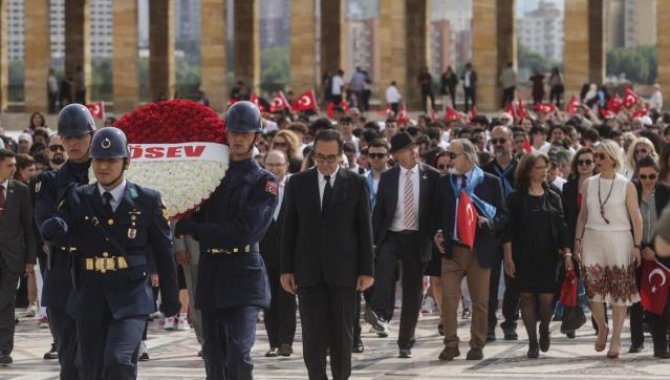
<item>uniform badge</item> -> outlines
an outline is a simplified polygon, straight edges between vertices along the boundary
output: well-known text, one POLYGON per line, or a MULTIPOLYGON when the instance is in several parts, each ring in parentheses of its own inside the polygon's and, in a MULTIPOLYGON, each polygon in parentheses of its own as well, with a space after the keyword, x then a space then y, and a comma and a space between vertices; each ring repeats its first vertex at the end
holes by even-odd
POLYGON ((112 219, 108 219, 107 223, 109 226, 113 226, 114 224, 114 220, 112 219))
POLYGON ((129 237, 127 238, 132 240, 136 238, 137 230, 133 228, 129 228, 128 230, 128 234, 126 235, 129 237))
POLYGON ((35 186, 35 193, 39 193, 41 188, 41 181, 38 181, 35 186))
POLYGON ((267 181, 265 187, 265 191, 274 195, 277 195, 279 186, 277 182, 271 181, 267 181))
POLYGON ((164 205, 162 208, 162 214, 163 218, 167 221, 169 220, 169 213, 166 207, 164 205))

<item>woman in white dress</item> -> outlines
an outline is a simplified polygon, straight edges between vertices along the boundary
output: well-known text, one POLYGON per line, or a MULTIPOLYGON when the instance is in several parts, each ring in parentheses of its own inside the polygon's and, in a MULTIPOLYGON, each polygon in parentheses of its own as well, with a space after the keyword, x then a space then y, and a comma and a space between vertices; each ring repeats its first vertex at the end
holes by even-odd
POLYGON ((607 358, 617 358, 621 347, 621 334, 628 306, 640 300, 635 281, 635 268, 641 264, 640 247, 642 236, 642 219, 637 199, 635 186, 622 175, 617 173, 622 164, 619 146, 614 141, 606 140, 598 146, 594 155, 597 167, 600 173, 586 180, 582 190, 582 204, 576 226, 574 247, 578 258, 583 264, 587 294, 591 302, 592 311, 598 328, 598 335, 594 349, 599 352, 605 350, 609 331, 605 317, 605 302, 611 303, 613 312, 613 329, 607 358))

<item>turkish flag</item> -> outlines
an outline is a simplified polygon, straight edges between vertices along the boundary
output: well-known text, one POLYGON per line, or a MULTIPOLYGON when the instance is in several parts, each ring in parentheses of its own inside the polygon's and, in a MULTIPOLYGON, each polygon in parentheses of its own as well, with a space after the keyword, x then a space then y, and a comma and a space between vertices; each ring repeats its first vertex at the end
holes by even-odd
POLYGON ((449 106, 447 106, 445 110, 445 113, 444 120, 447 122, 453 121, 458 119, 458 115, 457 111, 453 108, 449 106))
POLYGON ((527 112, 525 108, 524 102, 521 96, 521 95, 518 96, 517 107, 517 117, 520 119, 522 119, 526 117, 527 116, 527 112))
POLYGON ((614 117, 614 113, 610 110, 602 108, 599 111, 600 116, 604 119, 606 119, 610 117, 614 117))
POLYGON ((89 110, 93 118, 99 119, 104 121, 105 117, 105 115, 104 102, 95 102, 97 103, 86 104, 86 106, 89 110))
POLYGON ((430 111, 430 119, 433 123, 437 121, 437 114, 433 108, 431 108, 430 111))
POLYGON ((298 98, 296 102, 293 106, 293 110, 297 112, 304 111, 308 111, 316 108, 316 101, 315 96, 313 90, 311 90, 304 93, 298 98))
POLYGON ((647 116, 649 112, 649 105, 648 103, 644 103, 646 104, 641 108, 634 112, 631 117, 633 118, 638 117, 647 116))
POLYGON ((288 109, 290 112, 291 108, 290 105, 283 93, 282 91, 279 91, 275 97, 272 101, 270 111, 273 112, 282 111, 288 109))
POLYGON ((472 250, 474 246, 478 214, 470 198, 464 190, 462 190, 459 199, 457 211, 457 233, 459 241, 467 246, 472 250))
POLYGON ((624 105, 624 100, 619 97, 616 93, 612 96, 611 96, 607 103, 607 108, 615 114, 618 114, 621 109, 624 105))
POLYGON ((565 306, 572 307, 577 306, 577 292, 578 286, 576 274, 574 269, 565 273, 565 277, 561 287, 560 298, 560 303, 565 306))
POLYGON ((533 150, 533 148, 528 138, 526 138, 524 139, 523 150, 527 153, 531 153, 533 150))
POLYGON ((250 97, 250 102, 256 104, 260 111, 261 112, 266 112, 265 106, 262 105, 264 104, 261 104, 258 96, 254 93, 252 93, 250 97))
POLYGON ((643 269, 641 289, 640 294, 641 300, 641 304, 646 311, 658 315, 663 315, 666 307, 670 285, 667 278, 669 273, 668 268, 657 262, 648 260, 643 260, 643 269))
POLYGON ((628 87, 626 87, 624 93, 623 105, 627 108, 629 109, 637 105, 639 99, 639 95, 628 87))
POLYGON ((581 103, 578 97, 577 96, 573 96, 568 103, 566 109, 566 113, 570 115, 574 115, 577 113, 577 109, 578 107, 581 103))
POLYGON ((229 98, 228 102, 228 106, 230 106, 239 101, 239 99, 235 98, 229 98))
POLYGON ((396 121, 398 125, 404 126, 405 125, 409 122, 409 119, 404 101, 400 105, 398 114, 397 119, 396 121))
POLYGON ((535 109, 537 112, 548 113, 555 112, 556 108, 555 104, 551 103, 541 103, 535 105, 535 109))
POLYGON ((476 117, 477 115, 477 111, 476 106, 473 106, 470 113, 470 119, 472 119, 476 117))
POLYGON ((505 112, 511 115, 513 119, 516 119, 516 111, 513 103, 515 102, 511 101, 510 101, 505 109, 505 112))

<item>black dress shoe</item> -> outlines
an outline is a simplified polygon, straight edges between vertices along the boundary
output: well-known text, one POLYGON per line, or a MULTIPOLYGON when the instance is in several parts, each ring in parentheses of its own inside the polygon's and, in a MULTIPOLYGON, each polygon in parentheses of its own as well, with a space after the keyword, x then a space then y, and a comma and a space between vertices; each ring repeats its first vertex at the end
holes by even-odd
POLYGON ((440 336, 444 336, 444 327, 442 322, 441 321, 438 325, 438 332, 440 336))
POLYGON ((547 331, 540 331, 539 347, 542 352, 546 352, 549 350, 550 344, 550 334, 549 330, 545 330, 547 331))
POLYGON ((491 331, 487 333, 487 336, 486 341, 489 342, 493 342, 497 340, 496 336, 494 331, 491 331))
POLYGON ((286 357, 290 357, 291 356, 293 352, 292 347, 290 344, 285 343, 281 345, 278 351, 278 354, 281 356, 286 357))
POLYGON ((632 344, 630 347, 628 352, 631 353, 639 353, 644 350, 644 344, 642 343, 640 344, 632 344))
POLYGON ((460 356, 460 352, 458 348, 459 347, 445 347, 439 356, 439 360, 446 361, 451 361, 456 357, 460 356))
POLYGON ((364 352, 364 346, 362 341, 360 340, 355 340, 353 343, 352 353, 360 353, 364 352))
POLYGON ((388 336, 389 327, 387 322, 383 318, 378 316, 373 310, 369 309, 365 311, 364 317, 365 321, 370 324, 375 331, 379 336, 384 337, 388 336))
POLYGON ((576 335, 576 334, 574 330, 570 330, 570 331, 565 332, 566 337, 570 339, 575 339, 576 335))
POLYGON ((52 343, 51 346, 50 350, 44 354, 44 360, 51 360, 58 359, 58 353, 54 343, 52 343))
POLYGON ((500 325, 504 335, 504 339, 510 341, 518 340, 518 335, 516 332, 516 323, 512 322, 504 322, 500 325))
POLYGON ((13 363, 13 361, 10 355, 6 354, 2 353, 4 354, 0 354, 0 365, 7 365, 13 363))
POLYGON ((480 348, 471 348, 468 352, 466 356, 466 360, 482 360, 484 356, 483 355, 483 350, 480 348))
POLYGON ((399 358, 411 358, 412 356, 411 349, 409 348, 402 348, 400 349, 399 350, 399 358))
POLYGON ((270 350, 265 353, 265 357, 275 357, 279 356, 279 349, 276 347, 271 347, 270 350))
POLYGON ((660 359, 670 359, 670 352, 666 351, 655 351, 653 356, 660 359))
POLYGON ((150 358, 147 352, 143 352, 138 356, 138 360, 141 361, 149 361, 150 359, 150 358))
POLYGON ((535 359, 539 357, 539 346, 537 341, 533 341, 529 342, 529 347, 527 353, 527 358, 531 359, 535 359))

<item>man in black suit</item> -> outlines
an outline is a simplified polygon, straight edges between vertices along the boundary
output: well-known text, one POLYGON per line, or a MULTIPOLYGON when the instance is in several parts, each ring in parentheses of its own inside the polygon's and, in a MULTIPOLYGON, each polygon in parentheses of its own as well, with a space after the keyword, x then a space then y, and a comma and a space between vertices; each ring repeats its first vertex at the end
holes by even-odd
POLYGON ((326 355, 329 348, 333 379, 348 379, 351 373, 351 359, 356 300, 356 291, 363 291, 373 284, 372 232, 368 191, 365 179, 359 175, 343 169, 338 166, 343 150, 343 140, 339 132, 334 130, 321 130, 314 140, 314 156, 317 167, 292 176, 287 185, 282 207, 283 221, 281 244, 281 286, 288 292, 298 294, 302 325, 304 358, 310 379, 317 380, 326 379, 326 355))
POLYGON ((286 154, 278 150, 273 150, 267 153, 264 162, 264 167, 274 175, 278 184, 278 203, 273 215, 273 218, 267 231, 260 243, 260 251, 267 268, 271 291, 271 301, 270 308, 264 311, 264 322, 268 337, 270 349, 265 355, 267 357, 288 356, 292 355, 292 348, 296 327, 296 312, 297 308, 295 295, 288 293, 282 289, 280 282, 280 246, 282 211, 282 201, 285 191, 285 186, 288 179, 287 173, 289 165, 286 154))
POLYGON ((36 246, 35 235, 33 231, 33 211, 28 186, 12 179, 16 170, 16 162, 15 155, 12 151, 5 149, 0 149, 0 364, 8 364, 12 363, 11 353, 13 349, 15 318, 15 302, 17 286, 19 276, 32 274, 36 258, 36 246))
POLYGON ((483 360, 483 348, 486 342, 488 326, 488 299, 491 267, 496 263, 496 248, 499 244, 496 234, 504 226, 506 215, 506 207, 499 178, 483 171, 477 164, 478 160, 475 146, 468 139, 456 139, 451 142, 448 150, 453 168, 457 174, 449 174, 438 179, 436 210, 436 223, 438 230, 434 240, 444 256, 442 262, 442 279, 443 299, 442 316, 444 328, 444 340, 445 348, 439 356, 440 360, 451 360, 460 355, 457 331, 457 310, 460 299, 460 286, 462 279, 466 274, 473 307, 471 330, 470 350, 467 354, 467 360, 483 360), (477 212, 476 220, 467 221, 459 219, 457 213, 458 200, 463 191, 469 196, 477 212), (459 221, 463 224, 468 223, 475 223, 474 245, 470 248, 458 230, 459 221))
POLYGON ((402 306, 398 342, 400 358, 410 358, 422 297, 422 277, 427 264, 432 254, 432 239, 434 231, 430 208, 433 203, 436 183, 439 173, 435 169, 420 163, 418 150, 411 136, 406 131, 395 135, 391 140, 391 152, 398 165, 382 173, 378 189, 376 204, 373 214, 374 243, 377 248, 376 265, 376 284, 373 290, 371 307, 366 311, 365 318, 376 331, 387 331, 390 317, 387 313, 394 305, 389 305, 395 285, 395 273, 398 261, 402 261, 402 306))

